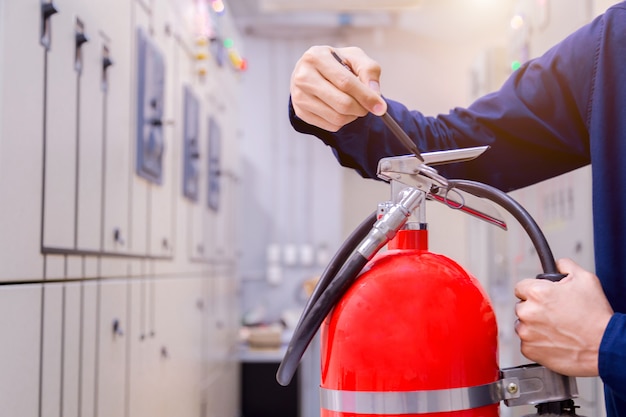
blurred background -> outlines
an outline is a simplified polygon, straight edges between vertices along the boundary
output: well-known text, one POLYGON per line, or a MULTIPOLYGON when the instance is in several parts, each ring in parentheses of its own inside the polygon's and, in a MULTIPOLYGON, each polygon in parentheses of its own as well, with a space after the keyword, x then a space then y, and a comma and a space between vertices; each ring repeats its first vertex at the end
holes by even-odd
MULTIPOLYGON (((390 198, 389 186, 339 166, 329 148, 314 138, 296 133, 287 121, 290 73, 298 59, 312 45, 359 46, 382 65, 381 93, 428 115, 445 113, 496 89, 522 63, 537 56, 615 3, 608 0, 112 0, 102 3, 83 0, 1 0, 0 5, 0 196, 0 328, 5 336, 0 348, 0 416, 205 416, 319 416, 319 347, 316 339, 291 386, 279 388, 273 376, 310 289, 344 239, 379 203, 390 198)), ((489 294, 499 322, 501 368, 525 363, 514 330, 514 282, 539 273, 539 261, 522 229, 511 219, 506 233, 442 206, 427 206, 431 250, 453 258, 479 279, 489 294)), ((589 167, 513 193, 542 226, 556 257, 570 257, 593 271, 590 172, 589 167)), ((604 415, 601 382, 593 378, 579 380, 581 415, 604 415)), ((535 408, 501 409, 503 417, 530 414, 535 408)))

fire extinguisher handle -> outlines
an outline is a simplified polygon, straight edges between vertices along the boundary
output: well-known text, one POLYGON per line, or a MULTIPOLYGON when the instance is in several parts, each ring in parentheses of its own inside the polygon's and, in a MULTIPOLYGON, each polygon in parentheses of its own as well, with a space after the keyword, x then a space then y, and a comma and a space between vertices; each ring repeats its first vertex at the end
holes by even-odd
POLYGON ((537 279, 541 279, 548 280, 553 282, 557 282, 566 277, 567 275, 568 274, 557 273, 553 272, 551 273, 542 273, 537 275, 536 277, 537 279))

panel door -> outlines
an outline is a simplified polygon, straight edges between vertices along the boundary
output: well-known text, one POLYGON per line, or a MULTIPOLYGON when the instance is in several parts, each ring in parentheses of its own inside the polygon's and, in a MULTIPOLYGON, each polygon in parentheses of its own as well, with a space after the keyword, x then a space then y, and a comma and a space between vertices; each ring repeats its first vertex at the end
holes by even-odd
POLYGON ((105 52, 108 48, 107 42, 97 30, 98 26, 93 20, 87 20, 85 24, 85 31, 91 38, 81 49, 81 66, 80 83, 78 95, 78 159, 76 223, 77 227, 77 248, 94 251, 101 250, 101 223, 103 203, 103 195, 102 184, 104 172, 104 154, 103 143, 104 127, 103 120, 104 116, 103 109, 104 104, 103 63, 105 52))
POLYGON ((123 416, 127 391, 126 377, 127 345, 128 315, 127 310, 128 298, 128 283, 122 280, 118 281, 111 280, 100 283, 98 334, 97 335, 98 344, 97 357, 97 383, 96 416, 123 416))
POLYGON ((62 353, 62 376, 60 382, 62 389, 61 408, 63 417, 78 417, 81 415, 79 411, 79 404, 81 357, 81 283, 73 283, 71 284, 66 284, 63 289, 63 295, 62 340, 63 344, 62 353))
POLYGON ((148 210, 150 210, 150 221, 148 225, 150 232, 149 253, 158 256, 168 256, 174 253, 175 242, 173 217, 175 213, 174 207, 177 200, 182 171, 181 162, 181 140, 177 135, 176 126, 181 116, 179 111, 180 103, 176 101, 176 92, 179 87, 178 79, 177 62, 175 54, 177 46, 176 37, 176 14, 170 2, 164 1, 155 1, 152 8, 153 40, 164 60, 165 66, 162 112, 163 151, 161 163, 162 167, 162 182, 151 186, 148 210))
POLYGON ((6 238, 0 239, 0 280, 30 279, 41 274, 44 259, 39 255, 41 218, 41 198, 44 73, 44 48, 39 44, 40 3, 35 1, 2 1, 0 5, 0 91, 0 194, 2 198, 2 214, 0 218, 0 229, 6 238))
POLYGON ((132 134, 132 90, 133 80, 131 76, 133 66, 132 44, 134 40, 134 32, 131 27, 131 9, 134 2, 118 0, 103 2, 96 2, 101 8, 100 12, 102 28, 109 39, 108 46, 114 65, 107 71, 108 85, 105 93, 103 115, 104 130, 103 136, 104 182, 103 206, 104 214, 102 241, 106 252, 128 252, 131 234, 130 207, 130 179, 132 164, 130 149, 132 134))
POLYGON ((204 311, 202 307, 203 287, 201 278, 182 278, 156 281, 156 318, 155 323, 156 339, 163 356, 163 370, 167 369, 167 376, 160 380, 164 408, 168 410, 165 415, 199 415, 201 407, 201 394, 199 388, 205 383, 202 379, 203 374, 202 327, 204 311))
POLYGON ((63 372, 63 313, 64 284, 45 284, 43 289, 42 304, 43 312, 42 316, 41 367, 41 391, 40 404, 42 417, 55 417, 60 415, 62 410, 61 389, 61 384, 63 372))
POLYGON ((130 286, 131 308, 130 325, 132 330, 129 355, 130 363, 130 372, 129 379, 131 388, 129 402, 130 416, 164 416, 162 404, 168 391, 162 392, 161 387, 165 385, 162 381, 168 381, 167 372, 169 368, 167 358, 160 348, 158 334, 150 329, 151 297, 151 285, 145 278, 131 280, 130 286))
POLYGON ((78 138, 77 125, 79 75, 76 35, 80 22, 76 14, 78 0, 61 0, 54 3, 61 12, 54 16, 50 49, 47 58, 45 85, 46 93, 44 105, 45 117, 44 133, 45 137, 44 159, 45 163, 44 182, 44 229, 43 244, 47 247, 75 249, 76 215, 76 190, 78 138))
POLYGON ((99 284, 96 282, 85 282, 81 284, 81 303, 79 316, 81 345, 80 351, 79 390, 79 416, 93 416, 95 411, 96 396, 95 387, 96 389, 97 365, 96 358, 97 352, 98 317, 97 313, 98 307, 98 288, 99 284))
POLYGON ((25 286, 0 287, 0 330, 5 337, 0 345, 0 400, 0 415, 13 416, 34 417, 38 416, 39 394, 40 335, 41 327, 42 289, 41 285, 23 285, 25 286))

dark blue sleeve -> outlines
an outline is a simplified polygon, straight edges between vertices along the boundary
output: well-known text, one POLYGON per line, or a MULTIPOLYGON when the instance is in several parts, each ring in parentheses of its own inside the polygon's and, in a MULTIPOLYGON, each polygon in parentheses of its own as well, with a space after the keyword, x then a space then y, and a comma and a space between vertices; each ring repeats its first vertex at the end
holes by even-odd
MULTIPOLYGON (((599 41, 600 23, 596 20, 571 35, 539 58, 528 62, 510 76, 500 90, 480 98, 467 108, 454 108, 447 114, 430 118, 417 111, 411 111, 401 104, 390 100, 388 112, 395 118, 423 152, 437 150, 484 145, 491 145, 490 150, 474 161, 438 167, 440 172, 450 178, 466 178, 488 183, 506 191, 523 187, 577 168, 590 163, 588 120, 594 65, 594 54, 599 41)), ((297 118, 290 104, 290 118, 295 129, 303 133, 313 134, 333 148, 337 158, 342 165, 356 169, 362 176, 376 178, 377 161, 383 157, 408 153, 395 139, 379 117, 370 115, 357 119, 334 134, 312 126, 297 118)))
POLYGON ((625 383, 626 375, 626 314, 615 313, 609 322, 604 334, 600 347, 598 368, 600 376, 605 384, 607 403, 607 411, 609 416, 617 416, 621 414, 617 411, 626 411, 626 387, 625 383))

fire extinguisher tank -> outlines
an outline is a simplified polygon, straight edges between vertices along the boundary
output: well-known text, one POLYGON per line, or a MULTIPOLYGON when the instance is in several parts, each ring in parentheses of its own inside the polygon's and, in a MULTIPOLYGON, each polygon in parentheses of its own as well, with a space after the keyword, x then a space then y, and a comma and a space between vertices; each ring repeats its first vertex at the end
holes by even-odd
MULTIPOLYGON (((438 409, 437 398, 463 396, 463 392, 492 384, 500 379, 497 355, 497 324, 492 306, 479 282, 450 258, 427 251, 424 238, 408 239, 411 244, 397 244, 397 236, 395 248, 379 255, 369 262, 359 277, 325 320, 321 330, 321 378, 322 396, 340 396, 343 409, 322 408, 322 417, 391 415, 414 416, 498 416, 498 404, 472 406, 471 401, 459 401, 463 405, 450 407, 450 402, 445 400, 446 406, 438 409), (426 400, 403 408, 415 395, 426 400), (385 408, 384 403, 393 404, 391 408, 385 408), (401 397, 409 392, 413 397, 401 397)), ((426 231, 403 231, 402 233, 426 234, 426 231)), ((338 402, 331 399, 326 403, 338 402)))

